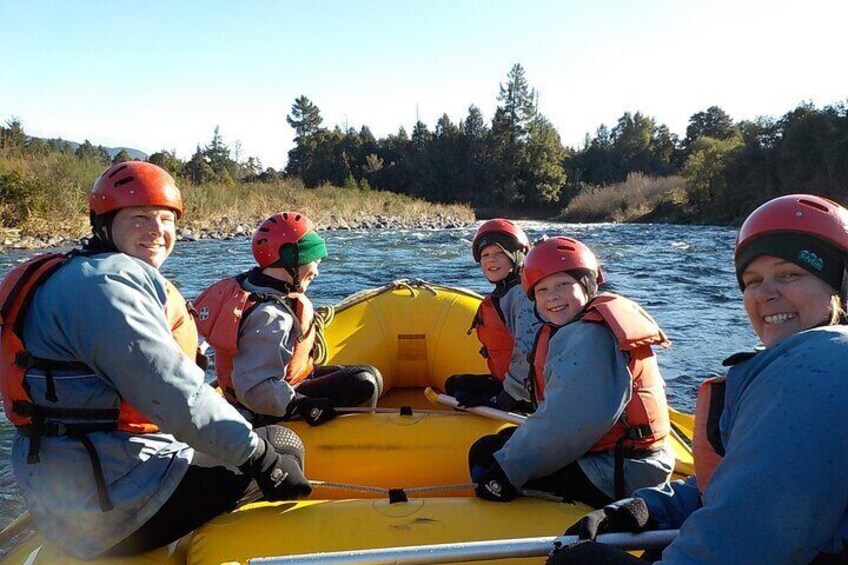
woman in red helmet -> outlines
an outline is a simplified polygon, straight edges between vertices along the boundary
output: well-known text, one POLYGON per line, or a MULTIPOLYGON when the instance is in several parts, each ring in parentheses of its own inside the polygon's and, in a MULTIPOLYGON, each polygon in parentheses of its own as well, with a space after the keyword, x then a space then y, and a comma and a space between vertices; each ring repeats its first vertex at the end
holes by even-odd
POLYGON ((527 358, 538 330, 542 323, 520 285, 521 267, 530 248, 529 239, 522 229, 508 219, 492 219, 481 224, 475 234, 472 244, 472 253, 486 279, 496 287, 481 303, 475 316, 473 327, 482 346, 480 350, 488 365, 490 375, 467 374, 453 375, 445 383, 446 393, 456 397, 460 405, 465 407, 488 405, 504 410, 529 413, 535 408, 526 386, 529 369, 527 358))
MULTIPOLYGON (((680 528, 680 536, 662 553, 662 564, 714 563, 826 564, 848 563, 848 455, 846 451, 848 380, 848 330, 845 326, 846 266, 848 259, 848 210, 826 198, 797 194, 778 197, 757 208, 741 226, 735 252, 736 274, 750 323, 765 349, 736 354, 724 361, 728 375, 704 382, 696 403, 695 476, 660 489, 641 489, 632 497, 585 517, 568 531, 589 538, 604 532, 680 528)), ((630 555, 596 544, 582 543, 551 558, 551 564, 588 563, 641 563, 630 555)))
POLYGON ((571 238, 557 237, 538 242, 529 252, 522 271, 522 286, 546 323, 539 332, 532 355, 531 390, 538 409, 519 427, 480 439, 469 451, 469 465, 479 498, 508 502, 523 488, 549 492, 567 500, 579 500, 598 507, 640 487, 662 485, 670 477, 675 459, 665 441, 669 425, 664 386, 651 346, 669 343, 653 319, 632 301, 612 293, 598 293, 598 285, 604 281, 596 256, 583 244, 571 238))
POLYGON ((214 348, 218 382, 228 400, 256 425, 299 416, 312 425, 319 425, 335 417, 334 406, 375 405, 382 389, 382 377, 375 367, 368 365, 338 366, 314 366, 312 356, 317 331, 311 302, 306 295, 307 288, 317 275, 320 261, 327 256, 326 245, 307 216, 297 212, 283 212, 267 218, 255 232, 252 242, 253 254, 258 266, 248 272, 218 281, 201 294, 195 302, 200 332, 214 348))
POLYGON ((268 499, 294 498, 312 490, 302 473, 302 445, 292 431, 277 427, 254 431, 247 421, 204 382, 204 371, 195 364, 197 333, 178 292, 157 271, 173 250, 176 221, 183 210, 181 195, 170 175, 153 164, 129 161, 107 169, 94 184, 89 198, 93 236, 84 248, 67 254, 41 254, 13 271, 0 284, 0 316, 4 325, 0 337, 0 380, 7 416, 17 429, 12 451, 13 470, 37 528, 50 540, 84 560, 101 555, 123 556, 168 544, 220 513, 234 508, 254 477, 268 499), (201 458, 192 446, 203 451, 201 458))

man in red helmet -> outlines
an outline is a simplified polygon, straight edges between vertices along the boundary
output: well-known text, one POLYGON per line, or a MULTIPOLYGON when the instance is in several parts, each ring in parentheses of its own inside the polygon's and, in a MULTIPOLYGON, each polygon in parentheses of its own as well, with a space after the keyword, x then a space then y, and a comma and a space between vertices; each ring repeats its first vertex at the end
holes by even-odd
POLYGON ((549 492, 566 500, 579 500, 597 507, 642 487, 665 484, 673 471, 674 455, 664 441, 670 429, 664 387, 651 345, 668 345, 667 339, 651 317, 633 302, 616 294, 598 292, 598 285, 604 281, 597 259, 589 248, 572 238, 556 237, 538 243, 529 252, 522 271, 523 288, 545 322, 533 347, 530 385, 538 408, 521 426, 479 439, 469 450, 470 471, 480 498, 501 502, 513 499, 521 487, 549 492))
POLYGON ((318 273, 319 262, 327 256, 325 243, 306 216, 297 212, 283 212, 269 217, 259 226, 252 240, 252 251, 258 266, 248 272, 216 282, 202 293, 195 302, 199 330, 214 349, 218 382, 228 400, 256 425, 299 416, 312 425, 319 425, 336 417, 335 406, 375 405, 382 389, 382 377, 375 367, 368 365, 338 366, 315 366, 312 357, 317 331, 311 302, 306 295, 306 290, 318 273))
POLYGON ((302 472, 303 445, 294 433, 279 426, 253 431, 249 423, 204 382, 204 371, 195 364, 197 333, 180 295, 157 271, 173 250, 176 220, 183 211, 181 195, 170 175, 160 168, 145 162, 127 162, 108 168, 94 184, 89 199, 93 237, 83 249, 66 254, 39 255, 11 272, 0 284, 0 345, 0 380, 7 417, 17 428, 12 450, 13 471, 37 527, 47 538, 80 558, 138 553, 170 543, 220 513, 234 508, 254 478, 268 499, 294 498, 312 491, 302 472), (202 462, 194 448, 201 450, 208 461, 202 462))
POLYGON ((445 381, 445 391, 458 399, 460 406, 466 407, 486 405, 509 411, 531 413, 535 408, 526 384, 530 367, 526 357, 531 351, 534 339, 542 323, 520 285, 521 267, 530 245, 528 237, 521 228, 508 219, 497 218, 485 222, 478 227, 472 242, 472 254, 486 279, 495 286, 493 291, 483 299, 474 318, 473 327, 482 346, 479 352, 486 360, 490 375, 467 374, 453 375, 445 381))

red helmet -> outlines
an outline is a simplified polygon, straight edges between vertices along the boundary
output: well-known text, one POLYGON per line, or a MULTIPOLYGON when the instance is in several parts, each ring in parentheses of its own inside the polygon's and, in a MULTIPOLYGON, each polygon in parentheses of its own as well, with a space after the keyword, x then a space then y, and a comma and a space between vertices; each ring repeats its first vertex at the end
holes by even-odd
POLYGON ((307 234, 315 231, 315 224, 304 215, 298 212, 289 211, 276 214, 266 219, 256 231, 252 239, 252 251, 255 259, 261 268, 276 266, 298 267, 298 265, 281 265, 281 250, 288 245, 297 246, 298 242, 307 234))
POLYGON ((735 257, 737 261, 744 250, 751 242, 766 234, 781 232, 800 233, 812 236, 834 246, 841 251, 848 251, 848 210, 831 200, 818 196, 803 194, 792 194, 773 199, 761 205, 749 215, 740 229, 736 242, 735 257))
POLYGON ((184 210, 181 194, 172 176, 161 168, 151 163, 140 161, 126 161, 112 166, 102 173, 92 187, 89 196, 89 206, 92 213, 100 215, 134 206, 154 206, 172 209, 180 216, 184 210))
POLYGON ((510 220, 498 218, 486 221, 477 228, 472 244, 472 251, 475 262, 480 263, 482 248, 493 243, 504 245, 507 251, 520 251, 527 253, 530 248, 530 243, 528 238, 524 231, 510 220), (485 238, 486 235, 495 236, 490 239, 485 238))
POLYGON ((577 269, 586 269, 597 274, 597 285, 604 283, 604 278, 596 256, 588 247, 579 241, 568 237, 554 237, 536 243, 527 255, 521 274, 522 285, 527 295, 531 300, 535 300, 533 289, 543 278, 556 273, 570 271, 577 269))

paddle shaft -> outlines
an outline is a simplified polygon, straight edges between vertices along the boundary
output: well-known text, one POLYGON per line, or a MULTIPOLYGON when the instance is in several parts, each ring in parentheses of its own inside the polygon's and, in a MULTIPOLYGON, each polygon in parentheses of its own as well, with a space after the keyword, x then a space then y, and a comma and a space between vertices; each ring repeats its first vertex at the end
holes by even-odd
POLYGON ((521 424, 526 420, 526 416, 484 406, 468 407, 462 407, 454 397, 441 393, 437 392, 431 388, 428 388, 424 391, 426 396, 431 402, 444 405, 490 418, 517 424, 521 424))
MULTIPOLYGON (((415 564, 430 564, 477 561, 509 558, 542 557, 548 555, 556 544, 566 545, 578 541, 578 536, 562 536, 512 539, 398 547, 305 554, 251 559, 247 562, 253 565, 287 565, 294 564, 311 565, 341 563, 362 565, 415 564)), ((677 529, 637 533, 614 533, 598 536, 597 542, 627 550, 642 549, 660 549, 672 542, 678 533, 677 529)))

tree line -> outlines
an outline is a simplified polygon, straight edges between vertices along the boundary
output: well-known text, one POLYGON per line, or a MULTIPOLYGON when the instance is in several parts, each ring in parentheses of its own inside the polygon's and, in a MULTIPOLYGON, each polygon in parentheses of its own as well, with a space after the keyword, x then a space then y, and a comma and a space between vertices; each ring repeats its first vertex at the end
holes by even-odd
POLYGON ((761 202, 780 194, 804 191, 818 193, 843 202, 848 196, 848 106, 842 102, 819 109, 806 102, 777 119, 768 117, 736 122, 717 105, 691 115, 684 139, 642 112, 625 112, 612 128, 602 124, 593 135, 587 135, 582 148, 565 147, 552 123, 539 111, 537 92, 528 84, 523 67, 516 63, 497 92, 498 106, 489 124, 475 105, 469 107, 467 116, 456 124, 444 113, 432 131, 419 119, 409 134, 404 127, 378 141, 366 125, 358 129, 324 128, 319 107, 304 95, 296 98, 286 119, 296 133, 285 173, 301 178, 308 187, 324 184, 395 191, 441 202, 465 202, 477 207, 559 211, 573 198, 594 188, 623 182, 632 172, 657 177, 682 174, 686 179, 692 220, 726 223, 736 221, 761 202))
MULTIPOLYGON (((601 125, 579 148, 565 147, 552 123, 539 110, 537 91, 529 85, 523 66, 515 64, 497 90, 498 105, 491 121, 486 121, 478 107, 471 105, 465 118, 456 123, 443 113, 432 130, 419 119, 409 133, 402 125, 396 133, 377 139, 366 124, 359 129, 325 128, 319 107, 305 95, 296 98, 286 119, 296 134, 284 172, 264 168, 253 156, 243 160, 239 142, 229 148, 216 126, 211 140, 185 161, 163 149, 147 159, 193 184, 259 182, 276 180, 282 177, 300 179, 308 188, 327 184, 350 189, 378 189, 445 203, 467 203, 475 207, 557 215, 575 196, 592 194, 595 188, 619 183, 635 172, 655 178, 681 174, 686 180, 689 216, 693 221, 725 223, 736 221, 756 205, 776 195, 794 192, 813 192, 844 202, 848 196, 848 105, 843 101, 820 109, 806 102, 779 118, 766 117, 736 122, 717 105, 692 115, 682 139, 652 117, 636 112, 625 112, 614 126, 601 125)), ((106 150, 87 141, 72 150, 69 142, 28 137, 17 118, 0 127, 0 154, 38 156, 60 151, 105 164, 131 159, 125 150, 110 158, 106 150)))

